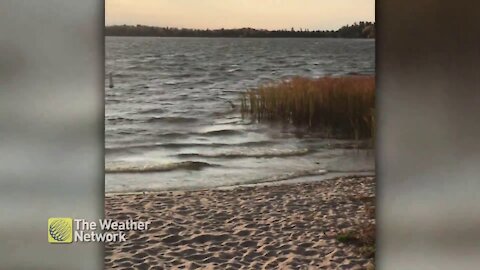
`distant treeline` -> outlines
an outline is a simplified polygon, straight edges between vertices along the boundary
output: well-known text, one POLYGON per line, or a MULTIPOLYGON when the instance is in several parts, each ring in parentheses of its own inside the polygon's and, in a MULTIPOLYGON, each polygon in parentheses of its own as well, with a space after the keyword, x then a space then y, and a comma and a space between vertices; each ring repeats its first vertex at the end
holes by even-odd
POLYGON ((272 38, 277 37, 294 37, 317 38, 375 38, 375 22, 359 22, 352 25, 346 25, 337 30, 320 30, 298 29, 266 30, 249 28, 231 29, 217 29, 213 30, 207 29, 191 29, 183 28, 157 27, 141 25, 123 25, 105 26, 105 36, 146 36, 169 37, 253 37, 257 38, 268 37, 272 38))

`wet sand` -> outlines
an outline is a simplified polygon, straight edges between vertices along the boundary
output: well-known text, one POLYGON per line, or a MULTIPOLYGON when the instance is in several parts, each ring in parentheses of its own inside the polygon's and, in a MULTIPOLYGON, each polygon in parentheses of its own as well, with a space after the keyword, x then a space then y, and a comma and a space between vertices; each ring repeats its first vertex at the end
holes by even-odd
POLYGON ((106 218, 122 220, 132 219, 151 222, 148 232, 127 232, 127 241, 122 243, 109 243, 105 245, 105 269, 364 269, 372 269, 374 259, 363 253, 359 245, 339 242, 339 235, 347 231, 356 231, 367 224, 374 224, 373 216, 369 212, 374 207, 375 177, 357 176, 359 177, 343 177, 319 182, 272 186, 239 187, 234 189, 220 189, 197 191, 160 192, 141 194, 107 194, 105 200, 105 210, 106 218))

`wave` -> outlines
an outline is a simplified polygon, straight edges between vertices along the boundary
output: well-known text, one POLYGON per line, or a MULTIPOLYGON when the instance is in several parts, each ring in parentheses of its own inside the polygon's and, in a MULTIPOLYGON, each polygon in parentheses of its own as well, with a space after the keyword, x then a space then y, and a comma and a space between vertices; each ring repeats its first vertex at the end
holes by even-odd
POLYGON ((172 123, 191 123, 196 122, 199 120, 197 118, 187 117, 151 117, 147 119, 144 121, 147 123, 161 122, 172 123))
POLYGON ((363 169, 341 170, 334 169, 330 170, 331 169, 327 170, 332 173, 348 173, 352 174, 359 173, 375 173, 375 169, 363 169))
POLYGON ((276 175, 268 177, 260 178, 245 182, 238 182, 233 185, 252 184, 265 183, 282 181, 289 180, 297 178, 304 177, 320 175, 324 175, 331 172, 323 169, 314 169, 312 170, 308 170, 300 171, 278 175, 276 175))
POLYGON ((228 129, 224 129, 222 130, 217 130, 205 132, 199 134, 208 135, 237 135, 245 133, 243 132, 245 131, 237 130, 228 129))
POLYGON ((181 79, 193 77, 193 74, 191 73, 183 73, 179 74, 175 74, 170 77, 177 79, 181 79))
POLYGON ((184 162, 162 163, 164 164, 156 163, 145 163, 141 164, 137 163, 122 163, 106 164, 105 169, 105 173, 141 173, 164 172, 176 170, 200 170, 207 167, 219 166, 210 163, 195 161, 182 161, 184 162))
POLYGON ((166 85, 174 85, 178 84, 178 81, 174 80, 170 80, 168 81, 164 81, 163 84, 166 85))
POLYGON ((227 73, 231 73, 239 71, 243 71, 243 69, 239 68, 230 68, 232 69, 228 69, 227 72, 227 73))
POLYGON ((119 117, 112 116, 108 117, 105 117, 105 121, 109 123, 115 124, 118 123, 131 123, 136 121, 135 119, 131 118, 123 117, 119 117))
POLYGON ((155 148, 170 148, 174 149, 179 148, 206 147, 205 148, 230 147, 255 146, 260 145, 264 146, 270 144, 275 143, 271 141, 250 141, 248 142, 239 143, 235 144, 231 143, 232 144, 226 143, 153 143, 135 144, 123 146, 106 147, 105 150, 106 154, 132 150, 136 149, 155 148))
POLYGON ((153 108, 149 109, 145 109, 138 112, 138 113, 143 114, 159 113, 163 113, 164 111, 163 109, 159 108, 153 108))
POLYGON ((312 152, 308 149, 283 150, 270 149, 263 151, 257 151, 250 149, 248 150, 238 151, 234 151, 219 153, 186 153, 178 154, 179 157, 190 157, 213 158, 255 158, 276 157, 283 157, 302 156, 312 152))

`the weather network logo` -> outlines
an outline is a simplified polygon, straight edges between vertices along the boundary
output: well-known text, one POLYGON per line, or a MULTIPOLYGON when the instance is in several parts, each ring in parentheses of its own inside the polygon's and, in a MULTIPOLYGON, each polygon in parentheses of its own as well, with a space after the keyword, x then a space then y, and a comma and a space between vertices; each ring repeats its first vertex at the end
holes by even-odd
POLYGON ((48 218, 48 243, 72 243, 73 229, 73 218, 48 218))

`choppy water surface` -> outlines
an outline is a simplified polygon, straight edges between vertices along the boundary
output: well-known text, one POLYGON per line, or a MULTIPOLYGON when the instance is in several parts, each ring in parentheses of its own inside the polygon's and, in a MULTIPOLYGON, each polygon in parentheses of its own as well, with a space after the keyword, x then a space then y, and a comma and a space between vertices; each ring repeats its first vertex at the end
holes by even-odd
POLYGON ((313 134, 305 134, 291 128, 254 123, 241 118, 237 108, 232 108, 230 101, 238 105, 239 93, 260 84, 300 75, 313 77, 354 73, 374 74, 374 40, 328 39, 259 39, 106 37, 106 74, 113 72, 114 88, 108 88, 108 75, 105 84, 106 192, 200 188, 294 179, 321 179, 335 174, 374 173, 373 151, 351 149, 353 141, 322 139, 313 134))

